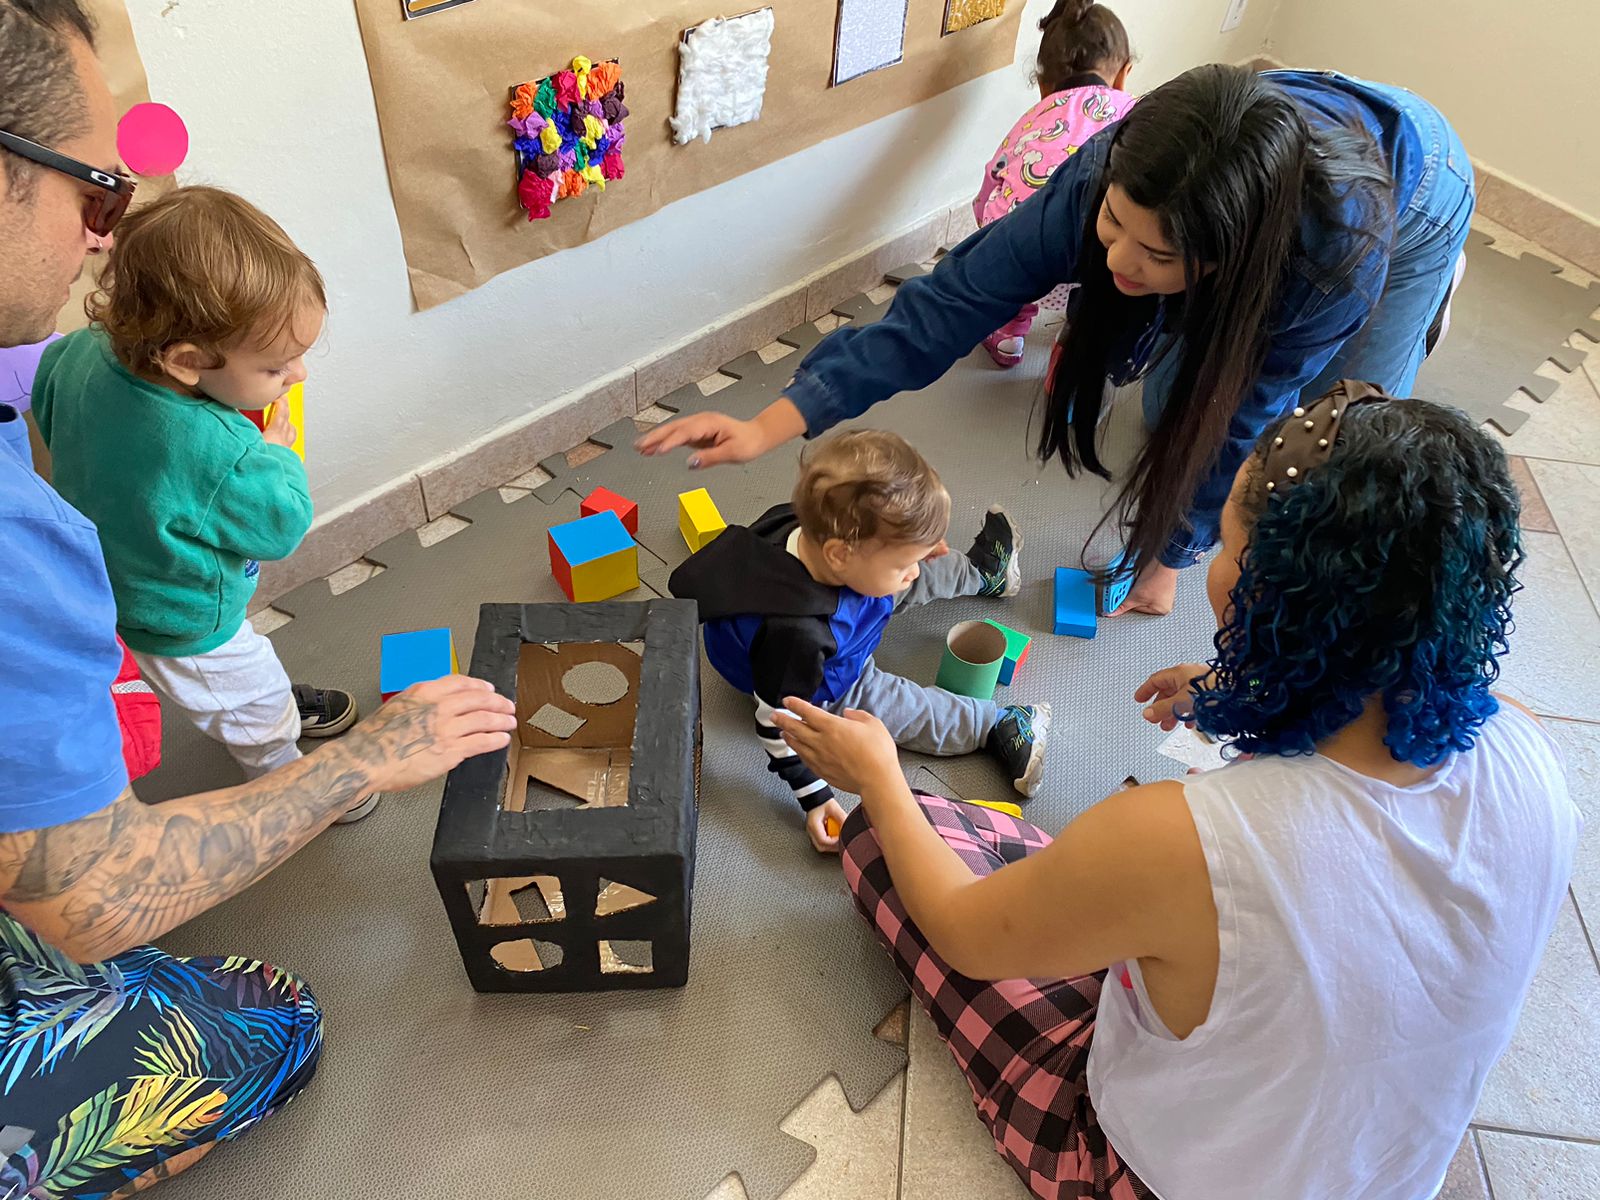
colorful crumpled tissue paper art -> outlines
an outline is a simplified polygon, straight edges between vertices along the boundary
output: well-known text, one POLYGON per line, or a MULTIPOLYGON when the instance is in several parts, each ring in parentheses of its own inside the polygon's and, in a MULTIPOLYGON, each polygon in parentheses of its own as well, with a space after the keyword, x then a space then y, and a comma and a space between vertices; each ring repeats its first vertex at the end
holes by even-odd
POLYGON ((623 122, 627 115, 620 65, 615 59, 597 63, 578 55, 569 67, 537 81, 520 84, 512 89, 510 125, 519 174, 518 198, 530 221, 550 218, 554 202, 583 194, 591 185, 603 192, 607 184, 624 176, 622 149, 626 135, 623 122))
POLYGON ((675 144, 683 145, 697 139, 710 142, 713 131, 758 120, 763 104, 774 23, 773 9, 766 8, 730 19, 715 18, 686 31, 679 46, 680 60, 676 113, 671 120, 675 144))

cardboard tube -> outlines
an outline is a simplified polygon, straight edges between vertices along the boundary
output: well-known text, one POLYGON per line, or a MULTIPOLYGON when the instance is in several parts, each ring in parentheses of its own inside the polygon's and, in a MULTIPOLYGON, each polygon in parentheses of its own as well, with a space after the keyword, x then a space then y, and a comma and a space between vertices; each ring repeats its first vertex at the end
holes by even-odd
POLYGON ((1002 668, 1007 648, 1006 636, 998 629, 982 621, 967 621, 958 624, 950 630, 936 682, 939 687, 958 694, 983 699, 992 699, 1002 668))

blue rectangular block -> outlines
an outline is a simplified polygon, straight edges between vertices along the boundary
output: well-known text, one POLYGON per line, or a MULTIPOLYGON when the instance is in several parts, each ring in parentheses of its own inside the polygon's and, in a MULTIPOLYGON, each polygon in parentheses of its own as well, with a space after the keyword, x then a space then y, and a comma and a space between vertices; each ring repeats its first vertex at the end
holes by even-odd
POLYGON ((1086 571, 1058 566, 1055 573, 1053 605, 1053 630, 1055 634, 1094 638, 1096 631, 1096 589, 1092 578, 1086 571))
POLYGON ((416 683, 439 678, 456 672, 458 667, 450 628, 433 629, 384 635, 381 642, 380 661, 380 694, 385 699, 416 683))
POLYGON ((635 544, 616 512, 608 510, 578 520, 551 528, 549 534, 567 565, 574 567, 628 549, 635 544))

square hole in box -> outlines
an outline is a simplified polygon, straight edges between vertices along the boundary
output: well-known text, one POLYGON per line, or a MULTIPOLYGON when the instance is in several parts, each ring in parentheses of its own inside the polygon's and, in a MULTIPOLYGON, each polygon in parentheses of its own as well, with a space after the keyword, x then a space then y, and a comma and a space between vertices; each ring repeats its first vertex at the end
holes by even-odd
POLYGON ((530 876, 526 877, 500 877, 468 881, 465 886, 479 925, 486 926, 510 926, 563 920, 567 916, 559 879, 552 876, 530 876))
POLYGON ((525 973, 536 972, 559 966, 563 959, 563 950, 558 944, 524 938, 498 943, 490 948, 491 958, 504 970, 514 973, 525 973))
POLYGON ((602 974, 648 974, 653 972, 653 947, 651 942, 644 940, 600 940, 599 945, 602 974))
POLYGON ((643 649, 643 642, 603 643, 527 643, 520 649, 517 680, 518 732, 508 759, 508 780, 501 807, 508 811, 537 811, 569 808, 623 807, 628 801, 632 746, 643 649))

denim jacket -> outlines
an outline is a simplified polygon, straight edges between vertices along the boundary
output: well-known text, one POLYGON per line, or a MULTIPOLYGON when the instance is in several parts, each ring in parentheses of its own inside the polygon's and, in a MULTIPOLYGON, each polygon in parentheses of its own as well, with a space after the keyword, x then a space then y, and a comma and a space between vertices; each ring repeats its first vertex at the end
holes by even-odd
MULTIPOLYGON (((1063 283, 1077 282, 1087 211, 1099 195, 1114 126, 1095 136, 1057 170, 1046 185, 1002 219, 978 231, 945 256, 930 275, 905 282, 883 319, 869 326, 839 328, 805 357, 785 393, 801 412, 812 437, 894 395, 927 387, 1019 310, 1063 283)), ((1353 247, 1354 233, 1322 224, 1308 214, 1300 232, 1300 251, 1286 269, 1262 370, 1230 421, 1226 442, 1192 499, 1184 527, 1175 531, 1161 560, 1174 567, 1194 562, 1217 541, 1220 513, 1235 474, 1265 428, 1292 407, 1302 388, 1317 378, 1343 345, 1364 326, 1382 292, 1388 270, 1391 233, 1341 276, 1329 272, 1353 247)), ((1425 163, 1418 120, 1442 118, 1406 91, 1333 74, 1274 72, 1271 77, 1299 104, 1313 128, 1358 122, 1371 133, 1395 181, 1395 211, 1404 213, 1418 187, 1425 163)), ((1164 305, 1152 302, 1150 324, 1113 349, 1114 381, 1126 382, 1146 371, 1159 344, 1164 305)), ((1343 215, 1347 226, 1361 221, 1356 200, 1350 200, 1343 215)))

